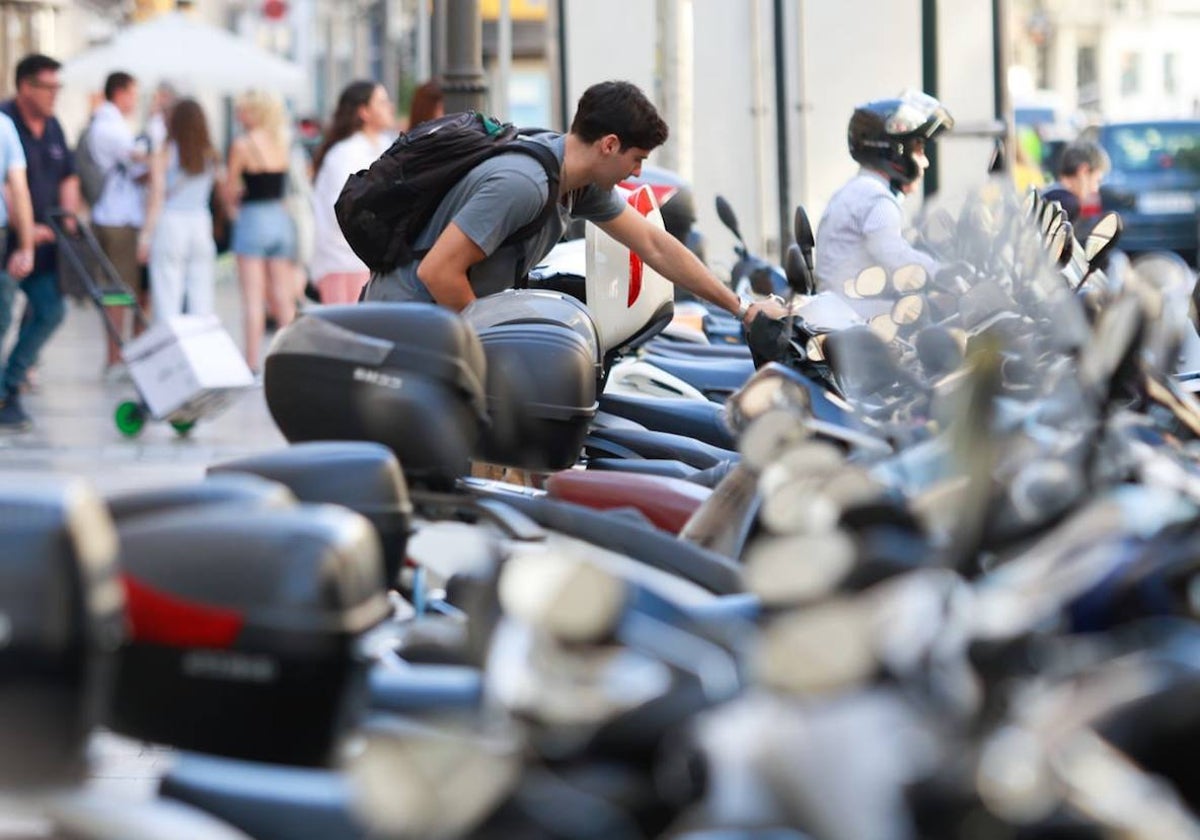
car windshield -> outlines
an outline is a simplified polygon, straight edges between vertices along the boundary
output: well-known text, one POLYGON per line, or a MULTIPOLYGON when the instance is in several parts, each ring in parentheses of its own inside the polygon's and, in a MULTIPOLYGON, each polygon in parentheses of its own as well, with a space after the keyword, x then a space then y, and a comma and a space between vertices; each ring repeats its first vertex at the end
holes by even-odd
POLYGON ((1163 122, 1110 127, 1104 134, 1103 144, 1109 154, 1113 169, 1128 172, 1147 172, 1177 168, 1200 171, 1200 122, 1163 122))

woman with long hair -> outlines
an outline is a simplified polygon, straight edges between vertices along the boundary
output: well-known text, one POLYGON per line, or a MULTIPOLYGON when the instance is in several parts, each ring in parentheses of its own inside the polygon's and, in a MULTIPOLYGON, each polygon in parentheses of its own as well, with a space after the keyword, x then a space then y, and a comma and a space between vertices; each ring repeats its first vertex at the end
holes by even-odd
POLYGON ((440 117, 444 115, 444 93, 439 83, 435 80, 429 80, 417 87, 414 92, 410 105, 408 125, 409 130, 426 121, 440 117))
POLYGON ((334 205, 349 175, 370 166, 392 142, 391 128, 394 121, 394 110, 385 88, 377 82, 361 80, 350 83, 341 93, 323 141, 314 156, 313 206, 315 241, 311 269, 322 304, 354 303, 369 278, 369 270, 347 244, 336 219, 334 205))
POLYGON ((183 99, 173 105, 166 120, 166 140, 152 155, 146 222, 139 236, 139 258, 148 263, 153 313, 157 321, 185 312, 192 314, 213 313, 215 249, 210 208, 210 199, 219 164, 219 157, 212 143, 204 112, 194 99, 183 99))
POLYGON ((290 139, 285 123, 283 107, 278 98, 260 91, 250 91, 237 100, 236 115, 244 132, 231 143, 228 162, 228 205, 233 224, 231 249, 236 255, 242 302, 245 340, 243 351, 251 369, 258 372, 265 327, 264 295, 275 321, 281 329, 294 319, 296 306, 295 259, 297 247, 295 228, 284 202, 289 165, 290 139))

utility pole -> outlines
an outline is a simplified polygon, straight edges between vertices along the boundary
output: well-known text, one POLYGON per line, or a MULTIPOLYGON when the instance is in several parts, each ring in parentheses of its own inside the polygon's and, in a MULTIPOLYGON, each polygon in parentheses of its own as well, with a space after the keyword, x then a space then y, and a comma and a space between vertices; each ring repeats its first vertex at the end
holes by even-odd
POLYGON ((442 82, 445 99, 445 111, 449 113, 472 110, 480 111, 484 109, 487 86, 484 79, 482 63, 482 22, 478 0, 456 0, 448 5, 446 32, 446 64, 442 82))
POLYGON ((691 0, 658 0, 657 14, 660 91, 659 98, 666 120, 671 127, 670 138, 661 151, 662 165, 677 172, 685 181, 693 181, 693 139, 694 135, 693 74, 693 6, 691 0))

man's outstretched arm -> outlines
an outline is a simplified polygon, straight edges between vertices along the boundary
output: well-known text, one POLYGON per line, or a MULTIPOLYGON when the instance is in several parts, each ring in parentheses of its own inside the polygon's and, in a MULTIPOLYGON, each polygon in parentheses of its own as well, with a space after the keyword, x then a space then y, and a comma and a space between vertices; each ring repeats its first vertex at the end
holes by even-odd
MULTIPOLYGON (((696 295, 736 315, 742 302, 735 292, 716 278, 700 260, 681 243, 664 230, 653 224, 630 206, 626 206, 620 215, 609 221, 598 223, 600 228, 636 253, 659 274, 696 295)), ((761 311, 771 317, 779 318, 786 314, 785 308, 769 301, 752 305, 744 320, 747 324, 761 311)))

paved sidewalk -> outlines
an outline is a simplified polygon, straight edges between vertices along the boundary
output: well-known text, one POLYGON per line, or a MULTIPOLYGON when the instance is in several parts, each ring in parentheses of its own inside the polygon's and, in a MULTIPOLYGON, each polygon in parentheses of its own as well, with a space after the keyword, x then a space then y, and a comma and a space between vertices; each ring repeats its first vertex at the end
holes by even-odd
MULTIPOLYGON (((117 404, 136 395, 131 382, 106 382, 102 374, 105 340, 100 313, 89 303, 69 304, 65 322, 47 344, 37 368, 37 389, 22 399, 35 424, 33 430, 17 434, 0 432, 0 471, 21 470, 79 475, 89 478, 100 491, 150 486, 200 478, 207 463, 286 444, 271 420, 260 387, 244 393, 223 414, 199 422, 187 438, 180 438, 168 424, 149 421, 138 438, 125 438, 117 431, 112 415, 117 404)), ((240 347, 241 325, 236 281, 232 262, 221 260, 216 295, 219 316, 240 347)))

